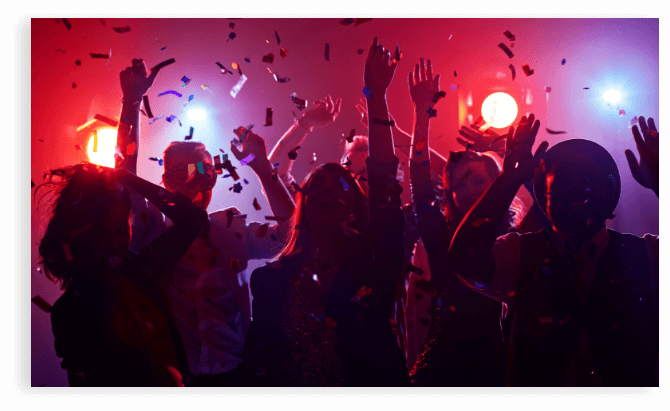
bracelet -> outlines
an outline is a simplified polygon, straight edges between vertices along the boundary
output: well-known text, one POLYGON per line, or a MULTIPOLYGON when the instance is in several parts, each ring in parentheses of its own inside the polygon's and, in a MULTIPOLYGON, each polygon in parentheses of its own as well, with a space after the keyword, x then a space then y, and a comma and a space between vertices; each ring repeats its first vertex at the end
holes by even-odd
POLYGON ((395 126, 395 122, 392 120, 387 120, 373 119, 372 123, 375 124, 394 127, 395 126))

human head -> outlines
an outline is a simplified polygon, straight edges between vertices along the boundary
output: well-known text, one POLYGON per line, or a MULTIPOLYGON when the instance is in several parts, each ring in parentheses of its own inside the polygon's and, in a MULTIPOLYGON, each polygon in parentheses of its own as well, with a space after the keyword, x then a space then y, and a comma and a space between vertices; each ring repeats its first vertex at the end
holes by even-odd
POLYGON ((361 233, 366 231, 368 226, 368 220, 367 199, 360 186, 349 171, 337 163, 326 163, 316 168, 307 175, 295 199, 296 205, 292 218, 291 227, 286 245, 276 258, 292 255, 309 247, 311 238, 310 234, 312 230, 323 230, 323 232, 330 232, 339 226, 346 225, 361 233))
POLYGON ((602 227, 607 219, 612 218, 620 196, 621 186, 619 171, 615 161, 605 148, 594 142, 581 139, 571 139, 557 144, 549 149, 544 155, 539 171, 534 180, 535 197, 538 204, 548 217, 557 231, 573 235, 581 235, 602 227))
MULTIPOLYGON (((491 155, 487 153, 481 153, 467 150, 456 152, 450 152, 443 174, 444 202, 444 212, 447 219, 457 225, 469 210, 485 192, 501 172, 501 168, 497 160, 491 155)), ((509 225, 515 225, 520 220, 521 208, 521 202, 516 197, 510 208, 512 219, 509 225)))
POLYGON ((365 136, 355 136, 351 143, 345 142, 344 152, 340 163, 355 176, 364 192, 367 196, 368 190, 368 185, 367 181, 368 177, 366 160, 368 156, 368 138, 365 136))
POLYGON ((173 141, 166 148, 163 155, 164 166, 163 183, 168 190, 182 193, 188 197, 198 206, 206 210, 211 200, 213 188, 217 180, 212 157, 203 143, 192 141, 173 141), (205 173, 201 174, 196 166, 198 162, 202 162, 205 173), (189 163, 193 171, 189 176, 189 163))
POLYGON ((47 181, 36 189, 35 194, 43 187, 51 188, 54 194, 52 198, 52 216, 39 247, 45 273, 52 281, 61 281, 64 289, 76 277, 88 274, 96 274, 110 259, 117 258, 121 259, 127 254, 131 238, 130 217, 131 204, 129 193, 115 180, 111 169, 100 167, 90 163, 83 163, 78 165, 50 171, 45 177, 47 181))

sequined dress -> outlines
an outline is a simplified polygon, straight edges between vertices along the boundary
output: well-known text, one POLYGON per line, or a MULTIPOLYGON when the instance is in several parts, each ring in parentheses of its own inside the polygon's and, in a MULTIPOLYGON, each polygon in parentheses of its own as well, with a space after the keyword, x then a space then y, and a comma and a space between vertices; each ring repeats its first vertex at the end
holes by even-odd
POLYGON ((291 278, 282 310, 285 314, 283 322, 283 332, 289 344, 290 356, 283 369, 285 386, 342 386, 343 382, 340 358, 336 350, 337 336, 333 328, 327 326, 331 324, 325 320, 325 311, 324 307, 318 307, 302 298, 298 287, 299 271, 291 278))

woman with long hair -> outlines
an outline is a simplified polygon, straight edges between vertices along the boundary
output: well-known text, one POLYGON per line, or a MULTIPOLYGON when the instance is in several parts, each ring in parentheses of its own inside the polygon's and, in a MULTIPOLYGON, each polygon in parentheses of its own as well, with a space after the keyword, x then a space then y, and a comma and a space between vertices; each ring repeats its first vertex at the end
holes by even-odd
POLYGON ((44 273, 54 282, 60 281, 65 292, 54 304, 51 317, 57 355, 63 359, 62 366, 67 372, 70 386, 176 386, 181 384, 181 375, 188 373, 188 365, 169 301, 157 282, 158 278, 170 271, 196 238, 206 219, 206 213, 181 194, 175 194, 141 179, 126 171, 106 168, 89 163, 83 163, 49 172, 46 183, 37 188, 51 188, 53 193, 52 217, 39 247, 44 273), (129 251, 131 237, 130 218, 130 189, 147 199, 173 221, 173 227, 136 254, 129 251))
POLYGON ((289 386, 398 386, 410 384, 403 353, 397 343, 391 327, 392 308, 396 283, 402 272, 404 219, 401 211, 396 173, 399 161, 395 156, 385 95, 394 73, 395 63, 389 64, 390 54, 374 39, 365 68, 365 86, 373 96, 367 99, 372 120, 369 129, 369 158, 367 162, 369 193, 368 200, 352 174, 339 164, 329 163, 320 166, 307 176, 298 193, 289 241, 275 261, 254 271, 250 282, 253 298, 253 318, 245 344, 243 365, 248 371, 250 385, 289 386))

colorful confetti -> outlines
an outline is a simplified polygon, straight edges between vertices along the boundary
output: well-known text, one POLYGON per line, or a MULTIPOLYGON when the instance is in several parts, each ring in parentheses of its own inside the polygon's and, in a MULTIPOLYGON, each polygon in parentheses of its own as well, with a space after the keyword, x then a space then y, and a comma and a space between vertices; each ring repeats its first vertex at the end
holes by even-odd
POLYGON ((175 63, 175 59, 173 58, 170 59, 165 61, 164 61, 153 67, 150 70, 152 73, 157 72, 161 69, 171 64, 175 63))
POLYGON ((143 98, 144 107, 146 110, 147 115, 149 118, 153 118, 153 115, 150 108, 149 102, 148 95, 144 95, 143 98))
POLYGON ((509 58, 513 58, 514 56, 514 55, 510 49, 503 43, 501 43, 497 46, 499 47, 506 53, 509 58))
POLYGON ((173 90, 169 90, 159 94, 158 96, 166 95, 169 94, 173 94, 177 96, 178 97, 182 97, 182 94, 179 93, 173 90))
POLYGON ((522 68, 527 77, 533 74, 534 72, 535 71, 530 69, 528 64, 524 64, 523 63, 522 68))
POLYGON ((125 33, 130 31, 132 29, 128 26, 124 26, 126 27, 116 27, 112 29, 117 33, 121 33, 119 34, 125 33))
POLYGON ((230 92, 230 94, 233 98, 237 98, 236 97, 247 80, 247 77, 243 74, 240 79, 238 81, 233 87, 230 92))
POLYGON ((273 109, 271 108, 266 108, 266 122, 264 126, 272 126, 273 122, 273 109))

